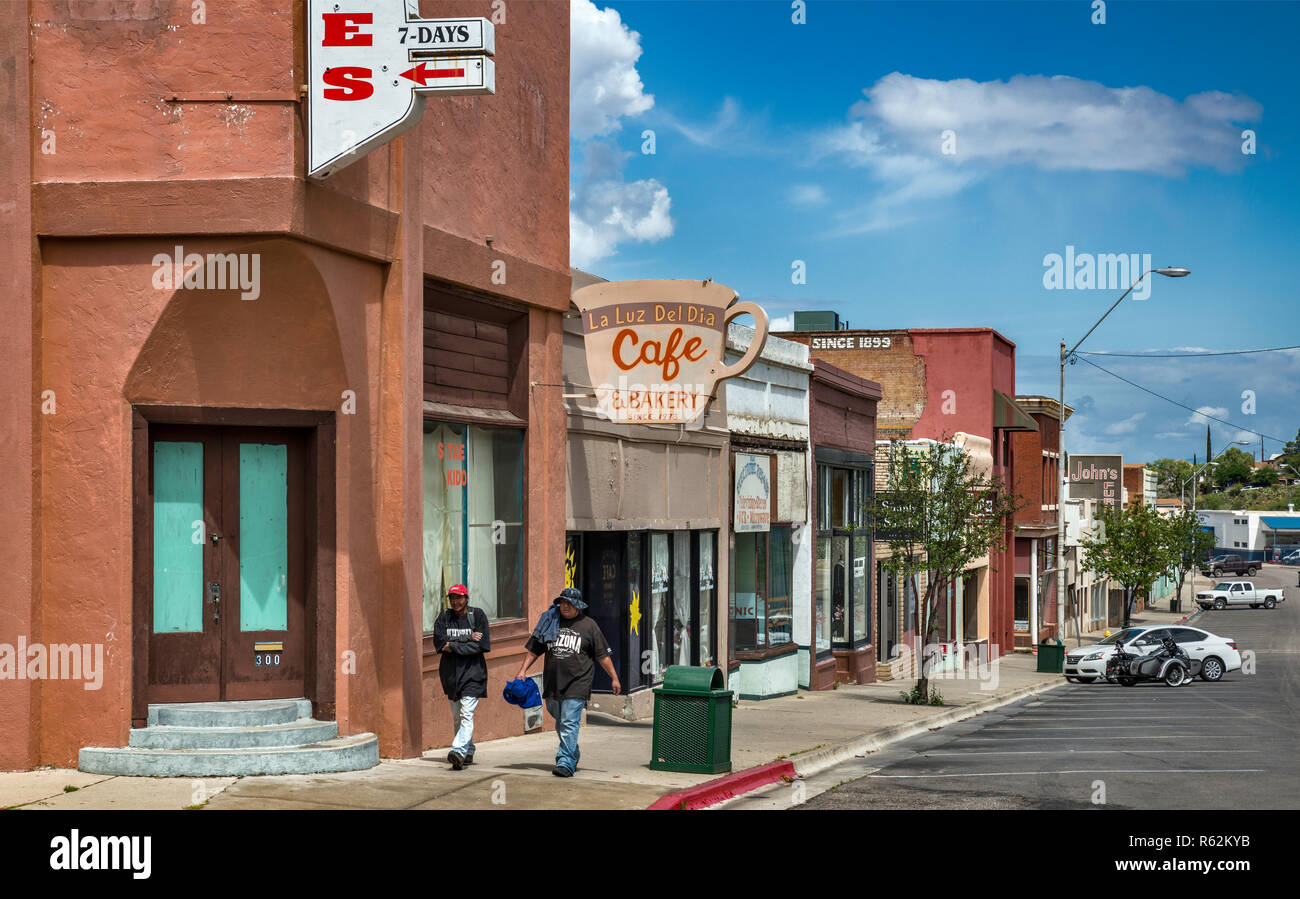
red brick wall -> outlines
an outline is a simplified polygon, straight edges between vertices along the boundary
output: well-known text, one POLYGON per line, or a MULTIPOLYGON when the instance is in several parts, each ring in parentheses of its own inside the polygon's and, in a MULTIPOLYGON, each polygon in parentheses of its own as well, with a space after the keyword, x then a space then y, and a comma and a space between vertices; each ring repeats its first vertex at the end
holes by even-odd
POLYGON ((1046 501, 1044 495, 1043 460, 1038 432, 1013 432, 1011 436, 1013 464, 1013 491, 1023 505, 1015 515, 1015 523, 1021 527, 1038 521, 1044 516, 1040 508, 1046 501))

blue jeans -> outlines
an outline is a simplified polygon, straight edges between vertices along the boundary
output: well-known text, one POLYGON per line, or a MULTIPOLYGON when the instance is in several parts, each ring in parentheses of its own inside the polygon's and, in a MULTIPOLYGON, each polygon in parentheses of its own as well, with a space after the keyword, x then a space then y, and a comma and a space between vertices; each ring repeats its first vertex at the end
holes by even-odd
POLYGON ((587 700, 579 699, 567 699, 559 701, 546 699, 547 712, 556 720, 556 730, 559 737, 559 745, 556 757, 556 765, 572 772, 576 770, 580 755, 578 737, 582 713, 587 700))
POLYGON ((474 713, 480 698, 465 696, 458 700, 449 700, 451 710, 453 727, 457 729, 452 746, 452 751, 467 759, 475 754, 475 745, 472 739, 474 713))

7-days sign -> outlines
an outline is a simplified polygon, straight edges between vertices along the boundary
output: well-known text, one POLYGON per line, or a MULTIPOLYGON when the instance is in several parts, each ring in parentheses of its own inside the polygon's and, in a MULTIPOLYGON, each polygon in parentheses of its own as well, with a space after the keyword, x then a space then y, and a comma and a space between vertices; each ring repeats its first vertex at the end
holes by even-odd
POLYGON ((310 74, 310 104, 308 112, 308 175, 323 179, 417 124, 428 94, 473 95, 495 93, 494 24, 483 18, 419 19, 415 0, 308 0, 308 70, 310 74))

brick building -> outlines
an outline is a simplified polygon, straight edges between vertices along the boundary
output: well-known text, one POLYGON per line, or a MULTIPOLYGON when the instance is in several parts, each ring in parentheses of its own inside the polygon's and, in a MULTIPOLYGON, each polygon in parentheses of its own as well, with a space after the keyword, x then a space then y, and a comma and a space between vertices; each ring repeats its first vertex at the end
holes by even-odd
POLYGON ((1134 464, 1125 463, 1123 467, 1123 485, 1126 492, 1126 502, 1130 505, 1155 505, 1157 498, 1157 486, 1158 478, 1156 472, 1140 463, 1134 464))
MULTIPOLYGON (((0 401, 0 644, 99 646, 104 650, 100 684, 42 677, 0 683, 0 769, 76 765, 80 747, 122 748, 153 702, 306 698, 316 719, 336 722, 343 738, 377 735, 380 755, 406 758, 451 741, 452 726, 430 631, 450 584, 463 582, 491 621, 490 681, 499 685, 516 670, 532 623, 564 583, 565 419, 557 387, 561 381, 562 323, 570 304, 568 217, 569 4, 512 4, 508 28, 497 31, 495 96, 429 97, 420 123, 323 181, 308 177, 308 5, 297 1, 213 4, 199 25, 190 3, 0 3, 10 88, 0 94, 1 230, 0 368, 9 387, 0 401), (213 269, 213 259, 239 262, 240 285, 190 277, 213 269)), ((501 699, 499 686, 479 705, 478 738, 523 733, 522 714, 501 699)), ((492 16, 490 0, 464 0, 457 16, 492 16)))
MULTIPOLYGON (((791 331, 778 335, 809 344, 813 356, 881 385, 882 396, 877 406, 877 438, 882 439, 929 439, 960 442, 976 466, 1011 484, 1012 474, 1011 434, 1035 430, 1038 425, 1015 404, 1015 345, 991 328, 889 330, 855 329, 791 331)), ((986 640, 991 653, 1007 652, 1014 644, 1013 608, 1014 564, 1013 521, 1006 521, 1005 551, 990 557, 980 571, 970 573, 955 588, 950 619, 958 622, 952 630, 966 642, 986 640)), ((808 313, 796 313, 796 326, 808 326, 808 313)), ((839 320, 831 313, 826 324, 834 328, 839 320)), ((889 632, 877 626, 876 634, 889 632)))
MULTIPOLYGON (((1042 396, 1016 396, 1016 404, 1038 424, 1038 430, 1017 432, 1012 437, 1014 489, 1022 504, 1015 517, 1017 531, 1015 541, 1015 599, 1014 614, 1016 647, 1026 647, 1049 636, 1059 636, 1056 595, 1056 558, 1062 477, 1059 450, 1059 400, 1042 396)), ((1071 598, 1067 595, 1067 621, 1070 617, 1071 598)), ((1074 410, 1066 405, 1064 414, 1067 420, 1074 410)))

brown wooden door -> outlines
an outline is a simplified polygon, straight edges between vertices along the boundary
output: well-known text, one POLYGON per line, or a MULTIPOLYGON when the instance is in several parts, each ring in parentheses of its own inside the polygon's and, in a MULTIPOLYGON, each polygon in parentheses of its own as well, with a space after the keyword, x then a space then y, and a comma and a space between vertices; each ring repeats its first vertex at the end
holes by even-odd
POLYGON ((306 552, 305 506, 306 440, 301 430, 160 425, 150 428, 147 547, 142 562, 150 566, 148 695, 151 702, 228 700, 295 697, 304 695, 306 552))

